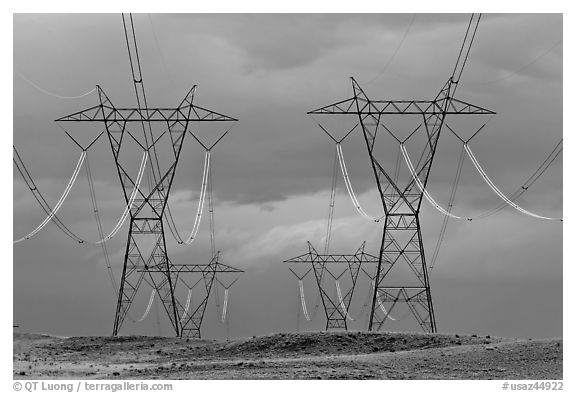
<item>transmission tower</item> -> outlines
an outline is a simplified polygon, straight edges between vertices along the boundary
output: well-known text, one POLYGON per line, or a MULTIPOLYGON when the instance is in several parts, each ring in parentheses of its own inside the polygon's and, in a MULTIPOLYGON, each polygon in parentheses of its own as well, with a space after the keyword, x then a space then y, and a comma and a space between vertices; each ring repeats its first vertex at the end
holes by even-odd
MULTIPOLYGON (((74 122, 94 123, 103 125, 109 141, 126 204, 129 208, 130 223, 112 335, 117 336, 139 288, 146 274, 159 297, 177 336, 198 336, 205 305, 197 312, 187 313, 175 295, 176 284, 181 273, 202 273, 209 295, 215 273, 241 272, 218 262, 218 255, 214 255, 211 263, 185 266, 173 264, 168 257, 166 247, 164 221, 169 196, 186 135, 190 134, 198 141, 189 124, 197 122, 237 122, 235 118, 198 106, 194 104, 196 85, 192 87, 177 107, 148 107, 144 86, 132 16, 122 15, 125 35, 137 103, 137 107, 121 108, 115 106, 98 84, 97 89, 99 104, 84 110, 56 119, 59 123, 74 122), (129 169, 131 163, 126 149, 136 150, 143 153, 142 165, 136 177, 129 169), (143 168, 149 163, 149 189, 140 186, 143 175, 143 168), (140 128, 142 132, 135 134, 135 128, 140 128), (164 146, 163 155, 157 152, 164 146), (164 163, 164 168, 160 168, 160 160, 164 163)), ((221 137, 210 148, 220 141, 221 137)))
POLYGON ((380 330, 388 318, 383 312, 378 312, 378 304, 388 305, 387 310, 391 310, 398 302, 405 302, 423 330, 429 332, 437 332, 419 217, 423 193, 428 180, 440 134, 447 116, 459 116, 494 115, 494 112, 454 98, 455 93, 474 38, 480 17, 472 15, 453 73, 433 100, 371 100, 353 77, 351 78, 353 97, 307 112, 311 115, 341 115, 353 116, 360 124, 368 154, 385 215, 375 280, 376 288, 373 294, 368 330, 380 330), (377 154, 376 137, 389 144, 399 143, 401 148, 416 135, 423 135, 425 140, 420 158, 409 181, 404 185, 394 179, 393 171, 384 167, 381 163, 386 157, 377 154), (393 116, 414 117, 418 120, 417 128, 402 129, 407 137, 400 137, 400 130, 388 124, 393 116), (399 264, 407 264, 411 279, 395 277, 395 273, 399 264))
POLYGON ((350 319, 348 314, 359 274, 363 263, 378 263, 378 257, 364 252, 365 242, 361 246, 354 254, 319 254, 310 242, 307 242, 309 252, 282 262, 287 263, 298 263, 311 264, 316 282, 320 295, 326 318, 326 330, 335 329, 348 329, 348 319, 350 319), (337 296, 331 295, 324 278, 326 274, 332 277, 335 283, 348 271, 351 284, 350 288, 342 295, 339 286, 337 296), (333 265, 343 265, 347 268, 338 275, 333 273, 329 270, 328 264, 333 265))
MULTIPOLYGON (((219 262, 221 252, 217 252, 216 254, 208 264, 170 264, 170 270, 175 278, 174 282, 181 282, 188 288, 189 292, 187 302, 180 315, 180 336, 192 338, 201 338, 201 328, 204 315, 212 289, 215 280, 218 280, 217 275, 224 273, 241 273, 244 271, 219 262), (199 284, 203 284, 203 291, 202 296, 197 305, 193 305, 190 311, 191 291, 199 284), (200 274, 200 278, 193 284, 189 284, 187 278, 192 277, 200 274), (186 278, 182 277, 184 274, 186 278)), ((155 273, 161 277, 166 274, 162 267, 156 266, 150 266, 147 268, 142 268, 138 271, 143 274, 150 274, 155 273)))

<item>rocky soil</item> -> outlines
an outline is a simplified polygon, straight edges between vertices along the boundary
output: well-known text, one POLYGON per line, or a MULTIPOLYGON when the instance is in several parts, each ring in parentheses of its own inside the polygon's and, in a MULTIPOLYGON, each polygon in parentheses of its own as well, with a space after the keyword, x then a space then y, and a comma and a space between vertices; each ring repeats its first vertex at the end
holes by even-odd
POLYGON ((409 333, 327 332, 309 333, 285 333, 227 341, 134 336, 118 337, 73 337, 67 338, 19 333, 14 333, 14 379, 20 379, 437 379, 547 379, 562 380, 563 339, 526 340, 460 335, 409 333))

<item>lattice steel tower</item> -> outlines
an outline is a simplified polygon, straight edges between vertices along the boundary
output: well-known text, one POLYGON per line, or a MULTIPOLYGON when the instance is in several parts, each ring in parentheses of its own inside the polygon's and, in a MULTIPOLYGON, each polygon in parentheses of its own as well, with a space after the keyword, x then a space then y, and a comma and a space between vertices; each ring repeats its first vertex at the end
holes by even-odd
POLYGON ((312 115, 347 115, 356 117, 361 127, 366 147, 385 215, 376 276, 376 289, 373 295, 370 319, 368 329, 379 331, 398 302, 405 302, 423 330, 430 333, 437 330, 422 237, 419 213, 421 209, 423 191, 426 187, 441 131, 448 115, 493 115, 495 112, 458 100, 454 96, 480 19, 478 15, 472 17, 452 75, 433 100, 371 100, 353 77, 351 79, 354 97, 308 112, 312 115), (415 135, 423 135, 425 140, 420 147, 422 152, 406 184, 400 184, 392 170, 385 168, 380 161, 386 157, 378 154, 376 138, 383 139, 385 144, 400 144, 400 148, 415 139, 415 135), (406 137, 401 137, 399 131, 388 123, 392 116, 417 117, 417 127, 403 130, 406 137), (394 267, 406 263, 411 277, 407 278, 403 275, 401 279, 394 274, 394 267), (379 302, 387 306, 387 314, 379 310, 379 302), (475 23, 474 33, 470 29, 475 23))
POLYGON ((195 122, 235 122, 237 119, 194 105, 196 85, 192 87, 177 107, 148 108, 131 14, 127 25, 127 18, 122 15, 135 92, 138 106, 131 108, 117 108, 98 85, 99 104, 79 112, 59 118, 56 122, 89 122, 103 124, 109 140, 126 204, 129 208, 129 229, 113 329, 114 337, 118 334, 142 281, 147 279, 158 294, 177 337, 186 335, 199 336, 199 320, 204 312, 205 304, 201 305, 197 313, 187 313, 174 295, 178 275, 182 273, 202 273, 209 294, 215 274, 219 272, 239 272, 241 271, 218 263, 218 256, 214 255, 212 261, 197 268, 175 265, 168 258, 166 246, 164 220, 166 216, 168 198, 186 135, 195 136, 189 125, 195 122), (143 152, 142 163, 136 177, 130 169, 135 151, 143 152), (149 169, 148 174, 149 185, 148 190, 140 186, 146 165, 149 169), (132 149, 132 157, 127 157, 126 149, 132 149), (135 134, 135 128, 140 128, 139 134, 135 134))
POLYGON ((293 258, 283 261, 284 263, 307 264, 311 264, 318 289, 326 320, 326 330, 337 329, 348 329, 348 320, 352 320, 348 314, 359 275, 361 269, 363 264, 374 264, 378 262, 378 257, 365 252, 365 241, 354 254, 319 254, 309 241, 308 244, 308 252, 293 258), (351 285, 349 289, 345 291, 341 297, 337 296, 331 296, 327 283, 323 279, 327 274, 337 282, 343 276, 349 276, 351 285), (340 274, 336 275, 332 273, 327 265, 340 265, 346 267, 340 274))

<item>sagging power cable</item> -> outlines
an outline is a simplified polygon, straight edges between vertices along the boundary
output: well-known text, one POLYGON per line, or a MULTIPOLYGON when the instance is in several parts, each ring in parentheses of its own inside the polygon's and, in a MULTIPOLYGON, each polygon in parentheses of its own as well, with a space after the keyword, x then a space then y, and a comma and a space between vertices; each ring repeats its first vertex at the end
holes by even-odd
POLYGON ((351 321, 355 321, 354 320, 349 314, 342 295, 340 286, 339 281, 340 280, 335 280, 335 284, 340 306, 342 310, 345 317, 351 321))
POLYGON ((348 193, 351 199, 354 206, 360 215, 365 218, 371 221, 378 222, 386 215, 377 216, 373 217, 367 214, 360 204, 356 196, 352 187, 346 167, 340 143, 336 143, 336 148, 339 160, 340 166, 343 176, 348 193))
POLYGON ((188 291, 187 298, 184 309, 183 314, 180 320, 180 322, 183 322, 186 318, 188 314, 189 308, 191 304, 192 296, 192 288, 189 288, 188 291))
POLYGON ((305 299, 305 295, 304 290, 303 283, 301 279, 298 280, 299 285, 300 297, 302 308, 304 315, 307 321, 311 321, 311 319, 308 313, 305 299))
POLYGON ((77 99, 82 98, 91 94, 96 91, 96 87, 86 92, 79 95, 73 96, 65 96, 54 93, 47 90, 41 87, 32 81, 16 70, 13 71, 23 80, 39 91, 45 94, 56 98, 63 99, 77 99))
MULTIPOLYGON (((211 154, 210 150, 206 150, 205 154, 202 181, 199 199, 197 209, 193 226, 187 240, 183 240, 177 228, 169 208, 167 208, 168 216, 168 225, 176 241, 181 245, 190 245, 196 239, 203 214, 206 196, 208 193, 209 203, 209 207, 211 219, 211 235, 213 232, 213 213, 211 183, 211 173, 210 169, 211 159, 211 154)), ((215 256, 215 244, 212 247, 212 256, 215 256)), ((214 244, 214 241, 211 237, 211 244, 214 244)))
POLYGON ((336 151, 334 160, 331 190, 329 207, 329 211, 326 232, 326 238, 324 251, 325 255, 329 253, 331 236, 334 214, 336 190, 337 186, 338 168, 338 164, 339 160, 338 156, 338 152, 336 151))
MULTIPOLYGON (((448 204, 448 213, 452 210, 456 193, 460 178, 462 170, 464 160, 465 156, 465 152, 464 147, 462 147, 459 158, 456 174, 451 187, 451 192, 448 204)), ((438 239, 433 253, 431 261, 429 265, 429 269, 432 270, 435 266, 446 231, 449 219, 449 216, 445 215, 442 224, 438 239)))
POLYGON ((72 176, 65 189, 62 195, 57 203, 47 216, 42 223, 31 232, 25 236, 12 242, 15 244, 19 243, 32 237, 44 228, 52 219, 56 214, 66 199, 72 188, 76 180, 79 173, 81 167, 85 159, 86 155, 86 151, 82 151, 82 152, 72 176))
MULTIPOLYGON (((14 152, 13 161, 26 184, 41 207, 44 212, 49 216, 52 211, 52 209, 38 189, 22 160, 15 146, 13 146, 14 152)), ((59 229, 70 238, 79 243, 84 243, 84 240, 71 231, 60 219, 55 213, 51 221, 60 228, 59 229)))
MULTIPOLYGON (((104 234, 100 218, 94 186, 90 167, 89 163, 88 154, 86 157, 86 163, 85 167, 89 186, 89 191, 93 208, 94 215, 97 223, 98 235, 100 239, 104 239, 104 234)), ((108 251, 106 242, 102 242, 100 245, 102 250, 107 268, 108 274, 113 288, 116 296, 118 293, 119 289, 113 273, 110 259, 108 251)))
MULTIPOLYGON (((543 174, 551 165, 560 154, 563 150, 562 144, 563 142, 563 138, 561 138, 552 151, 540 165, 522 185, 513 193, 508 197, 509 200, 514 201, 524 194, 543 174)), ((477 218, 484 218, 492 215, 497 213, 509 205, 504 200, 500 205, 484 213, 480 214, 477 218)))
POLYGON ((194 223, 190 234, 184 244, 188 245, 192 243, 195 239, 197 235, 199 228, 203 212, 206 193, 207 186, 208 182, 208 174, 210 170, 210 152, 211 151, 207 150, 205 155, 204 168, 202 182, 201 190, 196 214, 194 223))
POLYGON ((153 289, 150 296, 149 301, 144 313, 136 322, 142 322, 148 315, 151 309, 152 304, 153 304, 156 293, 156 289, 153 289))
POLYGON ((208 174, 208 203, 209 207, 210 229, 210 241, 212 258, 216 257, 216 247, 215 230, 214 207, 213 203, 212 180, 212 171, 209 167, 208 174))
POLYGON ((128 216, 130 211, 132 208, 135 199, 138 193, 141 182, 146 166, 148 159, 148 151, 144 151, 139 170, 136 181, 134 187, 130 196, 126 207, 117 224, 108 235, 95 243, 96 244, 100 244, 105 242, 109 240, 116 235, 116 234, 120 229, 128 216))
MULTIPOLYGON (((415 170, 404 146, 401 143, 401 149, 412 176, 419 189, 420 189, 430 204, 443 214, 452 218, 470 221, 477 219, 486 217, 492 213, 493 209, 486 213, 484 213, 471 217, 462 217, 453 214, 439 205, 424 187, 415 170)), ((562 221, 562 218, 557 218, 547 217, 533 213, 519 206, 501 192, 490 179, 482 168, 472 152, 468 144, 464 143, 464 149, 470 158, 472 162, 480 174, 493 191, 507 204, 524 214, 541 219, 562 221)), ((558 152, 554 158, 560 153, 558 152)))
POLYGON ((372 83, 378 79, 383 75, 398 53, 409 33, 416 18, 417 14, 413 14, 405 31, 402 37, 394 51, 388 60, 383 67, 379 74, 366 83, 372 83))
POLYGON ((228 303, 229 291, 229 289, 228 288, 225 288, 224 293, 223 307, 222 312, 221 321, 223 324, 226 320, 228 303))
POLYGON ((462 219, 471 220, 471 218, 463 217, 458 216, 453 214, 442 207, 437 203, 425 188, 416 171, 410 159, 405 147, 403 143, 401 143, 400 148, 413 179, 416 184, 425 197, 432 206, 445 215, 457 219, 462 219))
MULTIPOLYGON (((227 321, 227 312, 229 300, 229 290, 231 286, 235 284, 238 279, 238 278, 234 279, 232 282, 227 285, 223 283, 217 278, 215 278, 218 283, 223 287, 224 291, 224 298, 222 312, 221 316, 219 320, 222 324, 226 322, 227 328, 227 334, 230 334, 228 333, 229 325, 229 321, 227 321)), ((217 286, 216 288, 216 293, 218 293, 217 286)))
MULTIPOLYGON (((396 319, 390 316, 388 311, 386 309, 381 300, 379 295, 376 292, 376 297, 378 305, 382 312, 384 313, 385 317, 385 318, 389 319, 393 321, 396 321, 396 319)), ((372 281, 372 286, 374 292, 376 289, 376 284, 374 278, 372 281)))
POLYGON ((482 177, 490 187, 502 200, 515 209, 524 214, 537 218, 547 220, 562 221, 562 218, 556 218, 548 217, 536 214, 522 208, 505 196, 496 186, 491 180, 481 166, 468 145, 469 144, 465 144, 464 147, 468 155, 476 168, 482 177))
POLYGON ((532 65, 548 55, 559 45, 564 41, 561 39, 555 43, 550 47, 546 50, 535 57, 534 58, 518 68, 501 77, 491 80, 483 82, 478 83, 477 85, 483 85, 495 83, 503 81, 518 75, 521 72, 532 65))

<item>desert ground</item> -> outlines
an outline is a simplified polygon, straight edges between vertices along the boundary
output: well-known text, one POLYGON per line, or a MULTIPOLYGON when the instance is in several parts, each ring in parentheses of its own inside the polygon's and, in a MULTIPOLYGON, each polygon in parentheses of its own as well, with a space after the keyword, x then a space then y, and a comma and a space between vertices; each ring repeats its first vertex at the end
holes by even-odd
POLYGON ((377 333, 348 331, 338 332, 281 333, 264 336, 229 340, 209 340, 135 336, 113 337, 72 337, 64 338, 38 334, 14 333, 14 379, 301 379, 535 379, 561 380, 563 376, 563 342, 562 338, 531 340, 469 335, 409 333, 377 333))

